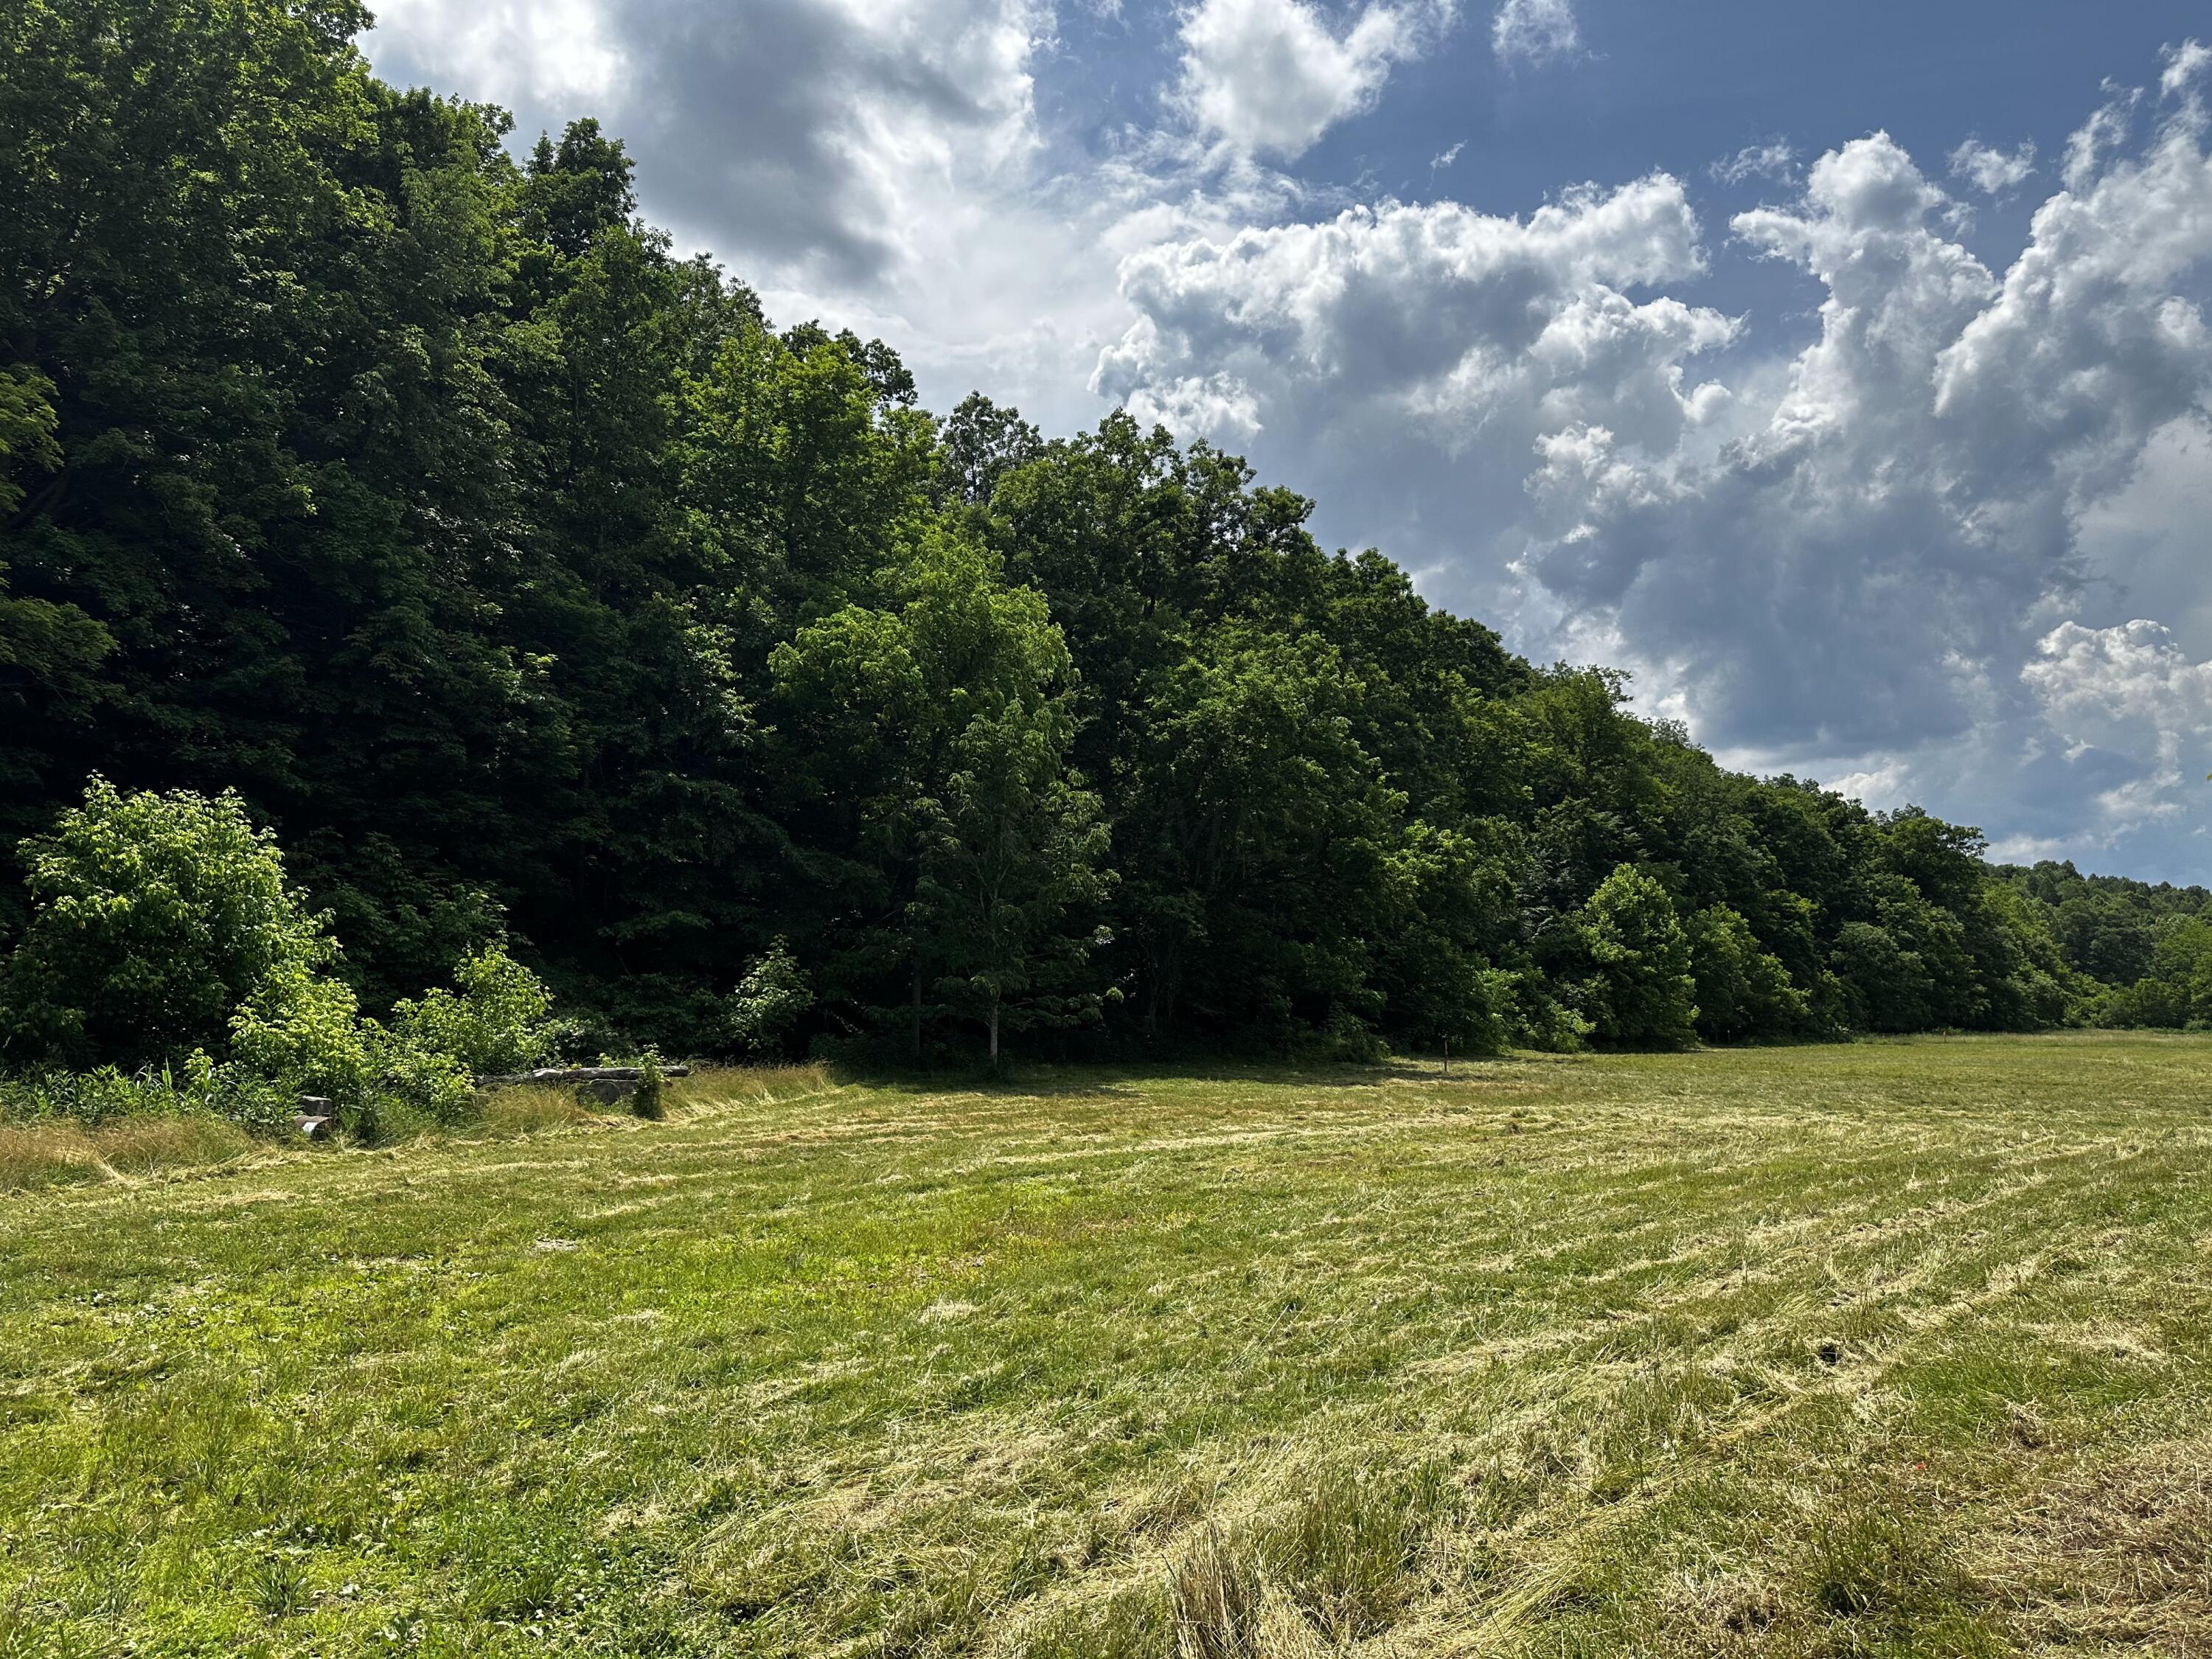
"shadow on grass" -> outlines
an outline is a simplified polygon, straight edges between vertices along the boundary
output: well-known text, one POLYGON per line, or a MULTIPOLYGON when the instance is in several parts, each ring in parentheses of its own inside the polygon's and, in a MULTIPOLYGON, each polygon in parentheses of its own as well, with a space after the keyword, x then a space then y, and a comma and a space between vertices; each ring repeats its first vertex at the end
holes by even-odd
POLYGON ((1376 1062, 1288 1059, 1186 1050, 1067 1060, 1009 1060, 994 1072, 987 1065, 959 1059, 922 1066, 858 1053, 841 1054, 823 1063, 838 1083, 909 1098, 960 1093, 1010 1101, 1124 1101, 1161 1085, 1241 1085, 1257 1088, 1358 1090, 1413 1083, 1458 1085, 1509 1080, 1517 1083, 1547 1067, 1588 1063, 1593 1056, 1531 1051, 1451 1059, 1448 1073, 1437 1054, 1398 1055, 1376 1062))

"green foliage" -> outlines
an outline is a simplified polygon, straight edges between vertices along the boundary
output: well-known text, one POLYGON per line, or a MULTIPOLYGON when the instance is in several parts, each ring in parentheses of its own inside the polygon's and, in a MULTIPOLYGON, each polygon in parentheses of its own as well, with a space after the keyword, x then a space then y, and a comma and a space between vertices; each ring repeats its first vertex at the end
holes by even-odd
POLYGON ((434 987, 419 1000, 404 1000, 394 1007, 390 1023, 392 1041, 398 1046, 448 1057, 467 1072, 480 1074, 513 1073, 550 1062, 565 1029, 547 1018, 553 1001, 550 991, 532 972, 496 945, 485 948, 457 964, 453 972, 457 990, 434 987))
POLYGON ((440 988, 397 1008, 390 1031, 362 1018, 352 988, 330 975, 337 948, 286 879, 273 835, 254 826, 234 794, 211 799, 187 792, 123 793, 100 779, 31 854, 33 921, 6 969, 4 1014, 10 1038, 41 1063, 91 1066, 82 1085, 34 1085, 35 1109, 99 1119, 125 1098, 143 1110, 170 1097, 239 1121, 270 1127, 285 1121, 300 1095, 328 1097, 355 1127, 367 1129, 390 1107, 450 1121, 467 1107, 472 1071, 526 1067, 547 1056, 561 1029, 547 1019, 550 996, 533 975, 495 948, 477 952, 456 969, 457 993, 440 988), (125 1079, 116 1060, 160 1067, 163 1082, 125 1079))
POLYGON ((661 1058, 657 1049, 648 1046, 639 1060, 641 1075, 636 1090, 630 1099, 630 1108, 634 1115, 641 1118, 658 1120, 665 1115, 665 1082, 661 1058))
POLYGON ((1683 1047, 1693 1042, 1698 1013, 1690 944, 1670 896, 1655 879, 1631 865, 1621 865, 1599 884, 1582 915, 1582 933, 1592 971, 1581 987, 1585 1011, 1599 1042, 1626 1046, 1683 1047))
POLYGON ((272 834, 255 828, 236 794, 124 793, 95 776, 79 805, 64 811, 52 831, 26 849, 35 912, 0 981, 0 1030, 13 1064, 179 1064, 193 1049, 228 1050, 234 1011, 251 1003, 257 1024, 284 1018, 306 984, 335 959, 336 947, 287 875, 272 834))
POLYGON ((1004 582, 995 557, 958 532, 931 526, 910 549, 883 606, 848 605, 802 630, 771 654, 793 792, 814 824, 818 858, 836 855, 839 883, 858 901, 828 932, 825 988, 831 997, 911 1023, 917 1048, 924 1021, 951 1013, 981 1023, 995 1059, 1000 1027, 1068 1023, 1096 1015, 1097 993, 1073 985, 1097 935, 1085 918, 1105 897, 1108 837, 1097 800, 1067 764, 1074 733, 1073 664, 1039 593, 1004 582), (868 1003, 863 987, 878 975, 911 986, 908 1006, 868 1003))
POLYGON ((13 514, 22 501, 26 489, 17 476, 53 470, 60 462, 60 452, 53 439, 58 420, 52 403, 55 389, 51 380, 38 371, 21 365, 0 369, 0 514, 13 514))
POLYGON ((387 1034, 372 1032, 368 1039, 376 1068, 376 1089, 368 1103, 365 1129, 374 1137, 386 1131, 392 1123, 413 1118, 448 1124, 462 1121, 474 1109, 475 1091, 472 1070, 457 1056, 412 1042, 394 1040, 387 1034))
POLYGON ((2002 869, 1996 884, 2039 945, 2034 957, 2042 970, 2081 999, 2077 1014, 2087 1023, 2116 1026, 2180 1029, 2212 1023, 2212 942, 2207 939, 2206 924, 2212 921, 2212 891, 2081 874, 2071 864, 2045 861, 2028 869, 2002 869))
POLYGON ((1688 925, 1697 1010, 1696 1024, 1698 1034, 1710 1041, 1728 1042, 1750 1037, 1789 1036, 1804 1028, 1810 1016, 1807 996, 1794 985, 1786 969, 1774 956, 1762 951, 1744 918, 1724 904, 1695 913, 1688 925))
POLYGON ((192 1077, 179 1078, 171 1072, 127 1075, 110 1065, 79 1071, 43 1071, 0 1080, 0 1120, 25 1122, 58 1117, 92 1127, 137 1116, 167 1116, 192 1109, 202 1103, 192 1077))
POLYGON ((2212 917, 2171 919, 2158 928, 2146 973, 2130 984, 2106 988, 2091 1005, 2092 1021, 2112 1026, 2201 1030, 2212 1028, 2212 917))
POLYGON ((231 1019, 231 1066, 238 1073, 274 1084, 293 1095, 306 1094, 330 1098, 343 1109, 357 1112, 368 1103, 377 1074, 370 1036, 360 1019, 354 993, 340 981, 318 977, 296 965, 263 986, 240 1006, 231 1019))
POLYGON ((1510 867, 1467 833, 1436 828, 1419 819, 1408 826, 1389 860, 1394 924, 1378 943, 1377 977, 1383 991, 1389 1025, 1425 1046, 1449 1042, 1459 1054, 1500 1053, 1513 1038, 1514 994, 1507 975, 1492 967, 1485 951, 1493 941, 1510 937, 1515 897, 1510 867))
POLYGON ((729 1036, 742 1052, 767 1055, 781 1051, 798 1023, 814 1005, 811 980, 791 951, 785 938, 772 939, 769 950, 753 962, 728 1000, 727 1027, 729 1036))

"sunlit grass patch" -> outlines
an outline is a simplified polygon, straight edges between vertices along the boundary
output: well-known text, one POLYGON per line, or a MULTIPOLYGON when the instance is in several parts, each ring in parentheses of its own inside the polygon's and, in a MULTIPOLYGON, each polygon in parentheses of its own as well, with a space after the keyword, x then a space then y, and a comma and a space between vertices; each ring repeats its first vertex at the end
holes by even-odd
POLYGON ((222 1120, 200 1114, 131 1118, 89 1127, 59 1119, 0 1127, 0 1193, 52 1185, 219 1166, 248 1155, 258 1145, 244 1130, 222 1120))

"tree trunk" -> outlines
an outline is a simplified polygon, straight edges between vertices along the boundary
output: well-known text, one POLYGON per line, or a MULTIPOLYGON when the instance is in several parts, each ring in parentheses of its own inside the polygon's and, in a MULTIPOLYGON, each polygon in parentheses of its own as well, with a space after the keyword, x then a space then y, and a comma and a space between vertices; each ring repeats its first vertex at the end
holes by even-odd
POLYGON ((923 1054, 922 1020, 922 974, 918 951, 913 963, 911 985, 912 1029, 912 1059, 918 1067, 921 1062, 923 1054))
POLYGON ((995 1073, 998 1068, 1000 1052, 1000 1004, 995 995, 990 1006, 988 1018, 989 1055, 992 1070, 995 1073))

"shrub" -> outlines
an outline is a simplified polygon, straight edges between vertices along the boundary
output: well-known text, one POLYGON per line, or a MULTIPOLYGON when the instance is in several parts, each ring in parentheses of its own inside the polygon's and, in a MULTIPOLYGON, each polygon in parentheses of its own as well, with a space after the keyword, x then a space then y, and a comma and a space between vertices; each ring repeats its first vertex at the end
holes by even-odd
POLYGON ((639 1061, 642 1074, 637 1089, 630 1099, 630 1109, 638 1117, 659 1121, 665 1115, 665 1081, 661 1057, 655 1048, 648 1047, 639 1061))
POLYGON ((352 989, 327 973, 338 949, 299 892, 285 886, 282 856, 269 832, 253 828, 236 795, 122 793, 95 776, 82 806, 65 814, 51 836, 25 843, 37 907, 19 950, 0 975, 0 1037, 11 1058, 31 1061, 29 1074, 0 1084, 0 1114, 19 1118, 62 1117, 88 1124, 158 1113, 204 1112, 260 1128, 288 1125, 302 1095, 329 1098, 353 1133, 377 1139, 428 1121, 453 1122, 471 1109, 475 1073, 521 1070, 549 1058, 565 1029, 548 1018, 551 998, 537 976, 495 945, 459 964, 455 985, 398 1005, 389 1030, 362 1017, 352 989))
POLYGON ((231 1022, 231 1069, 289 1091, 292 1097, 303 1094, 328 1097, 343 1109, 356 1110, 366 1104, 378 1072, 369 1038, 374 1029, 361 1020, 353 991, 339 981, 316 977, 294 966, 276 977, 238 1009, 231 1022))
POLYGON ((411 1045, 380 1030, 376 1043, 380 1103, 395 1103, 406 1113, 449 1125, 467 1117, 475 1098, 474 1079, 469 1069, 453 1055, 411 1045))
POLYGON ((34 910, 16 951, 0 975, 0 1042, 11 1061, 78 1067, 175 1064, 196 1049, 226 1052, 234 1014, 245 1002, 327 966, 337 950, 300 892, 286 884, 282 856, 268 830, 256 829, 234 793, 210 799, 191 792, 124 793, 95 775, 81 805, 64 812, 51 834, 24 843, 34 910))
POLYGON ((564 1029, 549 1018, 551 994, 532 972, 493 945, 460 963, 454 971, 459 994, 438 987, 418 1000, 403 1000, 392 1010, 392 1038, 399 1047, 449 1057, 466 1072, 477 1074, 519 1072, 544 1063, 551 1057, 564 1029))
POLYGON ((814 1003, 811 982, 783 938, 776 938, 767 952, 755 960, 728 1000, 726 1022, 729 1036, 741 1051, 757 1054, 781 1053, 792 1030, 814 1003))

